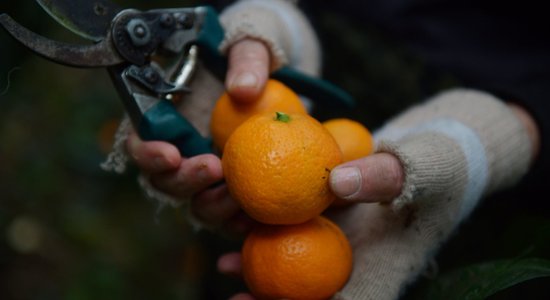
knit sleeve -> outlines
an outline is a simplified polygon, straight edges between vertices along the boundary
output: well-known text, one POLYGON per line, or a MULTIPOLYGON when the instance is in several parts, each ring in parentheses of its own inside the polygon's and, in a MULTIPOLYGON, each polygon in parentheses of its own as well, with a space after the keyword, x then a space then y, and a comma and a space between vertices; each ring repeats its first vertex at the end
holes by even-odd
POLYGON ((516 184, 526 173, 532 158, 532 146, 526 130, 522 123, 507 105, 492 95, 474 90, 458 89, 441 93, 423 104, 413 107, 390 121, 376 134, 378 152, 392 153, 400 160, 405 172, 405 180, 402 192, 390 205, 371 203, 359 204, 335 219, 347 234, 354 249, 354 269, 350 279, 344 289, 334 299, 397 299, 407 285, 423 271, 440 246, 471 213, 483 197, 492 192, 502 190, 516 184))
POLYGON ((269 47, 272 59, 271 65, 272 71, 284 65, 289 65, 307 74, 318 75, 320 71, 320 46, 314 30, 306 17, 295 5, 296 1, 274 0, 241 0, 225 9, 220 16, 220 20, 225 30, 225 38, 220 47, 220 51, 226 53, 230 46, 245 38, 252 38, 260 40, 269 47))

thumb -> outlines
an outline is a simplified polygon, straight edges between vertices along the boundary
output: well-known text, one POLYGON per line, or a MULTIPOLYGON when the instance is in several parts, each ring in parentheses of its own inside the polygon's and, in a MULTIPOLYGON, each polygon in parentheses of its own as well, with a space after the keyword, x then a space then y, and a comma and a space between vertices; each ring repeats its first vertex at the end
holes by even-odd
POLYGON ((403 168, 398 158, 391 154, 387 153, 377 153, 357 160, 351 161, 338 166, 331 171, 329 182, 331 188, 334 194, 339 198, 347 202, 388 202, 392 200, 400 194, 402 189, 404 178, 404 173, 403 168))

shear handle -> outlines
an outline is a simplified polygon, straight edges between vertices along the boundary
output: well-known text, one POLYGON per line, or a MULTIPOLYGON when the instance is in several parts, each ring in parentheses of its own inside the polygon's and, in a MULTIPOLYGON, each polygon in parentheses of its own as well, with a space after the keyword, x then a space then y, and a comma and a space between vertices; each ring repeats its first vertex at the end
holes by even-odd
POLYGON ((143 114, 139 127, 136 129, 143 140, 160 140, 168 142, 176 146, 182 156, 189 157, 213 152, 210 140, 202 136, 188 120, 181 115, 170 101, 166 100, 161 100, 143 114))
POLYGON ((113 40, 109 37, 98 43, 86 46, 80 45, 75 45, 54 41, 39 35, 31 31, 18 23, 6 14, 0 14, 0 25, 14 38, 23 45, 37 54, 47 59, 58 63, 75 67, 102 67, 115 65, 125 61, 114 51, 114 47, 111 42, 113 40))
POLYGON ((138 80, 132 74, 137 66, 133 65, 124 66, 120 65, 108 69, 113 83, 122 100, 125 109, 129 116, 135 131, 136 131, 142 140, 151 141, 151 140, 164 141, 171 143, 177 147, 182 156, 189 157, 213 152, 210 140, 202 136, 192 124, 177 110, 172 101, 165 99, 161 95, 153 93, 146 88, 143 88, 143 83, 138 80))

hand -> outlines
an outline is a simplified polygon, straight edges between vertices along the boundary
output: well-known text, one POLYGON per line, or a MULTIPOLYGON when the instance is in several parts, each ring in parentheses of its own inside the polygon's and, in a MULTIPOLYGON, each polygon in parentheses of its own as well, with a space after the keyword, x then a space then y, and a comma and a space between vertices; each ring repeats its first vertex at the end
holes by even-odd
MULTIPOLYGON (((330 186, 334 193, 341 199, 351 203, 387 203, 396 197, 401 193, 404 177, 403 169, 398 159, 390 153, 378 153, 367 157, 345 163, 333 169, 330 175, 330 186)), ((339 207, 328 210, 327 215, 336 221, 348 236, 353 247, 364 244, 354 243, 354 239, 365 239, 369 237, 358 236, 356 232, 350 229, 349 220, 356 220, 359 215, 359 211, 367 216, 372 216, 376 222, 369 223, 368 217, 364 217, 365 221, 365 228, 376 228, 381 215, 388 214, 388 207, 379 205, 360 206, 351 205, 346 207, 339 207)), ((219 258, 217 266, 220 272, 231 276, 242 276, 240 252, 227 253, 219 258)), ((234 296, 230 300, 246 300, 255 299, 251 294, 242 293, 234 296)), ((361 261, 355 259, 356 269, 360 267, 361 261)))
MULTIPOLYGON (((199 155, 189 158, 182 157, 176 147, 168 143, 157 141, 143 142, 133 131, 129 136, 126 144, 128 152, 135 163, 149 178, 153 186, 162 192, 182 201, 191 199, 191 208, 193 215, 209 228, 223 229, 223 235, 240 235, 248 230, 253 222, 242 212, 236 202, 230 197, 224 184, 216 184, 223 180, 223 175, 220 158, 212 154, 199 155)), ((269 53, 266 46, 259 41, 245 39, 235 44, 229 51, 229 67, 226 79, 226 88, 234 97, 235 101, 251 102, 262 91, 269 75, 269 53)))
MULTIPOLYGON (((383 153, 370 156, 363 159, 350 162, 340 165, 331 172, 330 184, 333 191, 338 197, 350 203, 359 202, 387 202, 399 195, 404 177, 402 168, 397 158, 390 154, 383 153)), ((230 54, 230 66, 226 80, 226 87, 236 101, 248 102, 253 100, 261 91, 267 80, 269 72, 269 54, 266 47, 260 42, 252 40, 245 40, 231 47, 230 54)), ((218 270, 222 273, 234 276, 241 276, 241 270, 240 253, 227 253, 218 259, 218 270)), ((254 299, 251 295, 244 293, 232 296, 231 300, 245 300, 254 299)), ((346 210, 342 210, 341 214, 345 214, 346 210)))
POLYGON ((198 155, 190 158, 182 157, 176 147, 169 143, 157 141, 144 142, 133 132, 128 136, 127 149, 134 162, 149 178, 152 185, 162 192, 182 201, 191 201, 191 208, 193 215, 209 228, 224 228, 224 235, 240 235, 247 231, 250 226, 251 221, 241 213, 240 209, 234 200, 229 197, 225 184, 217 184, 223 180, 220 158, 213 154, 198 155))

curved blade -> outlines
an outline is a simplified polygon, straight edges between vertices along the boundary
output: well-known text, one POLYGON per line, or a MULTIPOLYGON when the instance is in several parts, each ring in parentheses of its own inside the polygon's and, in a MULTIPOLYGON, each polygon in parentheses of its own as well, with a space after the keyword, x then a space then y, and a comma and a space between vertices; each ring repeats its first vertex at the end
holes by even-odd
POLYGON ((123 9, 109 0, 36 0, 48 14, 52 16, 57 22, 80 36, 97 42, 104 39, 110 27, 112 19, 123 9))
POLYGON ((124 59, 118 55, 112 44, 112 40, 108 38, 100 42, 88 46, 74 45, 56 42, 41 36, 27 29, 19 24, 6 14, 0 14, 0 26, 2 27, 17 40, 31 50, 40 55, 48 59, 62 64, 79 67, 107 67, 122 63, 124 59))

